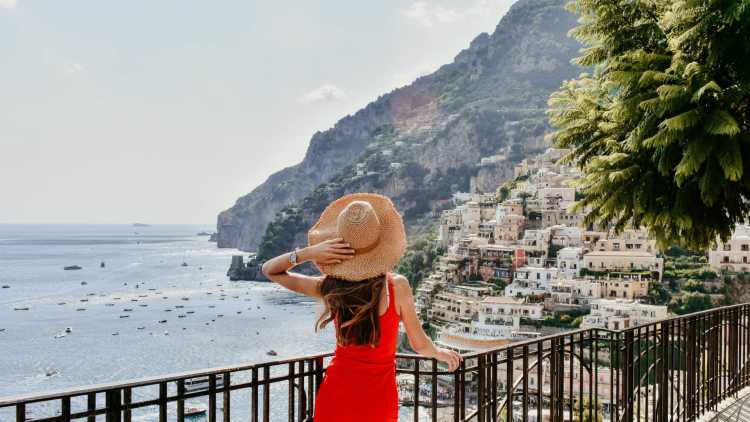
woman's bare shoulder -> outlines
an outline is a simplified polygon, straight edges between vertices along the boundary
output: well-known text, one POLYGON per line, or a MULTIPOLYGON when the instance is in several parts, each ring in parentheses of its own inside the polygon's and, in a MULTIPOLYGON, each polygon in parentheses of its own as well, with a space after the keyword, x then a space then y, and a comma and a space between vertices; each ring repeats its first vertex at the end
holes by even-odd
POLYGON ((396 291, 411 291, 411 287, 407 278, 402 275, 396 273, 392 273, 391 278, 393 284, 396 291))

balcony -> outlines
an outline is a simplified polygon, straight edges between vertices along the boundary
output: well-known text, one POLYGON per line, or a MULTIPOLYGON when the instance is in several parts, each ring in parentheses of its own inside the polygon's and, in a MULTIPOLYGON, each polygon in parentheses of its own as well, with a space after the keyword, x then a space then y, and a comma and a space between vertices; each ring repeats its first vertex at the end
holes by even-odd
MULTIPOLYGON (((467 354, 459 369, 451 374, 435 361, 412 355, 399 354, 396 362, 402 408, 412 420, 453 421, 596 421, 688 421, 722 417, 723 412, 733 412, 740 396, 744 403, 750 383, 750 304, 715 309, 622 330, 586 329, 515 343, 487 351, 467 354)), ((201 403, 208 421, 263 420, 312 421, 314 398, 332 355, 324 354, 293 359, 210 369, 130 381, 15 397, 0 398, 0 421, 85 421, 130 422, 145 412, 153 416, 149 420, 187 420, 192 403, 201 403)))

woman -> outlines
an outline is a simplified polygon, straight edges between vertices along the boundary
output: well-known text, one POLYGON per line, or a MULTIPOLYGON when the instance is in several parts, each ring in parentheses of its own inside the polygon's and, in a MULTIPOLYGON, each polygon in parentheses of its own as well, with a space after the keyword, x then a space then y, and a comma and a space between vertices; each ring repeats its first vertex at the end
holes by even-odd
POLYGON ((398 419, 398 399, 395 375, 395 357, 399 322, 402 321, 412 349, 423 356, 436 359, 447 364, 450 372, 458 368, 461 358, 456 352, 436 347, 423 330, 416 312, 409 282, 403 276, 390 273, 405 251, 406 239, 402 220, 389 198, 377 194, 359 193, 342 197, 329 205, 308 234, 309 246, 271 259, 263 265, 263 272, 268 278, 293 291, 321 299, 325 309, 316 324, 316 329, 322 329, 331 322, 335 325, 337 344, 334 356, 327 369, 315 401, 314 422, 390 422, 398 419), (323 275, 317 277, 288 272, 292 267, 307 261, 313 262, 323 275))

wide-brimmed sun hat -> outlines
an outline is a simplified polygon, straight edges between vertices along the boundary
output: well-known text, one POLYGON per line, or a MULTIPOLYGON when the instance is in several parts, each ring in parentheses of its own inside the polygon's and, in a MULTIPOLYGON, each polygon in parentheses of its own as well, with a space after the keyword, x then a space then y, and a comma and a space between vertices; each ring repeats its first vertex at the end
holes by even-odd
POLYGON ((340 198, 328 205, 321 215, 318 221, 308 232, 308 239, 310 246, 333 238, 343 238, 355 251, 353 258, 331 265, 318 264, 320 271, 329 276, 350 281, 360 281, 382 275, 392 270, 402 257, 406 247, 406 236, 402 218, 389 198, 378 194, 370 193, 355 193, 340 198))

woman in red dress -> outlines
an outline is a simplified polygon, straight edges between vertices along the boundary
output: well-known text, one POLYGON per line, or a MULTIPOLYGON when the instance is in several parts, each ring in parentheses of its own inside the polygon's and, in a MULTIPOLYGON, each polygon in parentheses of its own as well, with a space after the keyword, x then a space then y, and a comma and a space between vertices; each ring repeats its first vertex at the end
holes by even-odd
POLYGON ((389 422, 398 420, 398 397, 395 374, 395 358, 399 323, 403 322, 411 348, 420 355, 436 359, 447 364, 450 372, 458 368, 461 358, 456 352, 436 347, 423 330, 416 312, 410 285, 407 279, 391 272, 404 253, 406 240, 403 222, 389 198, 376 194, 361 193, 344 196, 330 204, 308 234, 309 246, 271 259, 263 265, 263 272, 268 278, 293 291, 321 299, 325 308, 315 327, 320 330, 330 323, 335 326, 337 343, 334 356, 327 368, 315 402, 314 422, 389 422), (314 263, 323 275, 309 276, 288 271, 293 267, 307 261, 314 263))

